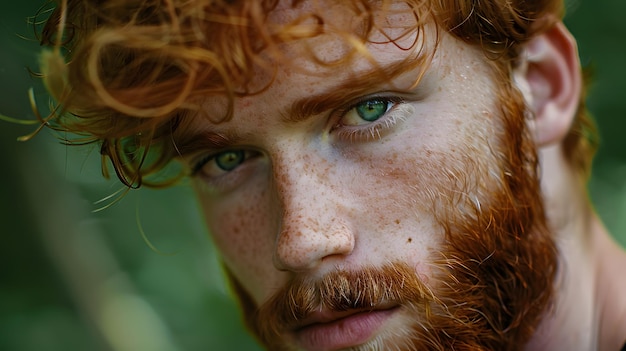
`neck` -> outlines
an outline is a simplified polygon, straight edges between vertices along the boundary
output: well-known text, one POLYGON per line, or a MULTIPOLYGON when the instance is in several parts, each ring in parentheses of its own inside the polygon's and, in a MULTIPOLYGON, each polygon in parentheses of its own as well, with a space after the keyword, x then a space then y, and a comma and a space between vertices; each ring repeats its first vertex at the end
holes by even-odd
POLYGON ((559 270, 556 282, 556 294, 552 308, 548 310, 535 335, 525 349, 529 351, 544 350, 556 351, 565 350, 583 350, 616 351, 620 349, 626 340, 626 275, 623 271, 626 267, 626 253, 614 242, 589 204, 585 190, 578 178, 565 163, 558 147, 541 152, 544 179, 542 184, 546 201, 546 208, 560 254, 559 270))
POLYGON ((596 267, 596 306, 599 316, 599 337, 598 344, 600 350, 619 350, 626 342, 626 275, 624 271, 626 267, 626 253, 613 239, 598 220, 594 224, 593 230, 599 234, 594 237, 594 257, 597 262, 596 267))

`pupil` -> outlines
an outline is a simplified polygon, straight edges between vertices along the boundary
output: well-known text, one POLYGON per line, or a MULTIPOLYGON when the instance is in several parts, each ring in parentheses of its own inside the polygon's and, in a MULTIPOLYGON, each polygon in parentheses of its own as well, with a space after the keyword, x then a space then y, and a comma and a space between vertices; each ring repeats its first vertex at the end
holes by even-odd
POLYGON ((241 164, 244 160, 244 155, 245 157, 244 151, 238 150, 236 151, 227 151, 220 154, 215 157, 215 161, 217 166, 221 169, 225 171, 230 171, 234 169, 241 164))
POLYGON ((383 116, 383 115, 387 110, 387 102, 378 100, 374 100, 370 101, 367 101, 357 106, 356 110, 358 114, 363 120, 368 121, 374 121, 378 119, 383 116))

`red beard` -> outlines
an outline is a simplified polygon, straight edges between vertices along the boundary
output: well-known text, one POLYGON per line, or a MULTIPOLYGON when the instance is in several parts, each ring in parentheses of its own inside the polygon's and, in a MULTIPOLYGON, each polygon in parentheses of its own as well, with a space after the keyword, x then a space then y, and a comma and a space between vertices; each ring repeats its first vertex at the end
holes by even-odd
POLYGON ((287 334, 313 312, 322 309, 337 311, 374 309, 378 306, 397 305, 415 317, 408 334, 400 341, 398 336, 383 339, 383 349, 416 350, 521 350, 533 334, 542 316, 548 311, 553 294, 553 283, 557 267, 557 250, 547 227, 537 170, 536 150, 528 134, 524 117, 525 106, 520 95, 508 82, 501 87, 500 106, 504 124, 498 140, 500 146, 493 154, 493 164, 497 164, 498 181, 490 183, 481 177, 491 162, 479 164, 469 153, 453 170, 453 174, 469 176, 455 179, 437 192, 445 195, 433 200, 433 212, 445 235, 444 245, 433 261, 434 271, 427 284, 420 280, 414 268, 402 263, 394 263, 384 267, 364 267, 358 271, 335 271, 315 281, 298 275, 283 289, 258 309, 237 280, 231 279, 242 304, 248 326, 269 350, 290 350, 295 349, 287 334))

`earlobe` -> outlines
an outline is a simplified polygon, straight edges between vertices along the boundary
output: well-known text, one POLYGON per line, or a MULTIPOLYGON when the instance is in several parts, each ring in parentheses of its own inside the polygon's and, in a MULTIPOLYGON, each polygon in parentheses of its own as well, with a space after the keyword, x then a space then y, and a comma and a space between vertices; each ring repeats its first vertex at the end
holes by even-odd
POLYGON ((540 146, 556 143, 562 140, 569 130, 577 110, 582 87, 582 78, 577 48, 575 40, 563 24, 559 22, 550 29, 532 40, 528 43, 523 54, 525 61, 520 67, 516 75, 530 107, 533 111, 535 118, 533 128, 536 143, 540 146))

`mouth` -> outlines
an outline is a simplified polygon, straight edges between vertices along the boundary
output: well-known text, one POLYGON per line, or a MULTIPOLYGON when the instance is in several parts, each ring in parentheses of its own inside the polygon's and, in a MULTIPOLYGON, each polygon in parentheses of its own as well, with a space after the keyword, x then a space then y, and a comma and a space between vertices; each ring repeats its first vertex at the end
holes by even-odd
POLYGON ((369 341, 382 326, 400 307, 398 306, 391 306, 387 308, 370 309, 366 310, 360 309, 340 312, 324 311, 315 312, 306 319, 294 330, 295 337, 299 345, 308 351, 327 351, 338 350, 353 346, 360 345, 369 341))

